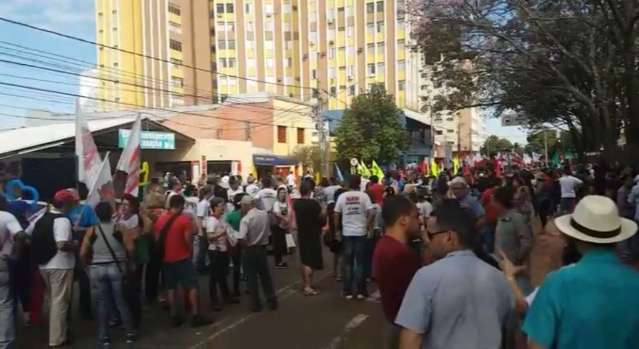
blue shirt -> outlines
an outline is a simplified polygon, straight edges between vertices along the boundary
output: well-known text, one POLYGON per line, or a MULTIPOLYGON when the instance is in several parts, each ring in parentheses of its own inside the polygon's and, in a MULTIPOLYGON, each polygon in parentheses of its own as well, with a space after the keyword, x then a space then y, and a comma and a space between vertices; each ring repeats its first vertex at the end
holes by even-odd
POLYGON ((483 216, 485 215, 485 211, 483 207, 480 202, 469 194, 467 195, 463 199, 459 200, 459 202, 462 207, 467 208, 472 212, 473 216, 474 219, 478 219, 483 216))
POLYGON ((67 216, 71 221, 71 223, 74 228, 78 227, 81 228, 87 228, 100 224, 99 220, 95 212, 92 207, 84 204, 79 204, 74 207, 67 212, 67 216))
POLYGON ((571 267, 565 267, 547 276, 529 310, 522 329, 531 340, 545 348, 570 349, 576 348, 583 349, 597 348, 616 349, 639 349, 639 273, 622 263, 611 249, 594 249, 587 252, 578 263, 571 267))
POLYGON ((475 254, 468 249, 449 253, 445 258, 422 268, 415 274, 407 290, 395 321, 398 325, 424 335, 422 348, 453 349, 501 348, 502 329, 513 316, 514 306, 513 296, 506 280, 501 272, 477 258, 475 254))

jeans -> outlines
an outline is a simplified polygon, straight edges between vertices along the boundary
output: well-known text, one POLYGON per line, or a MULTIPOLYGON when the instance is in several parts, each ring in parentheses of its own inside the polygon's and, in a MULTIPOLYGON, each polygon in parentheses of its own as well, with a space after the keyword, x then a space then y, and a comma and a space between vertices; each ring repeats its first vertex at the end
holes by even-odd
POLYGON ((268 264, 266 250, 264 246, 250 246, 243 249, 243 256, 244 270, 247 275, 247 285, 250 293, 252 304, 252 309, 257 310, 261 309, 261 302, 259 294, 258 281, 258 277, 267 301, 272 306, 277 305, 277 300, 274 289, 268 264))
POLYGON ((357 294, 367 295, 366 282, 364 275, 366 245, 367 247, 367 240, 366 236, 345 236, 343 239, 343 277, 344 275, 343 291, 345 295, 353 295, 353 288, 356 288, 357 294))
POLYGON ((15 338, 16 340, 15 311, 14 307, 15 303, 10 280, 10 273, 8 264, 6 260, 0 258, 0 349, 12 349, 16 347, 15 338))
POLYGON ((210 299, 212 304, 216 304, 219 302, 217 290, 219 288, 224 300, 229 300, 230 296, 227 279, 229 267, 229 256, 228 252, 216 251, 208 251, 209 259, 211 261, 210 265, 209 288, 210 299))
MULTIPOLYGON (((125 301, 123 291, 123 278, 122 274, 115 263, 110 263, 106 264, 98 264, 89 266, 89 272, 96 305, 98 329, 98 340, 110 339, 108 331, 109 327, 109 316, 112 309, 108 306, 112 305, 107 298, 112 297, 115 306, 119 312, 123 324, 126 330, 130 332, 134 330, 130 311, 125 301)), ((123 263, 120 267, 124 268, 123 263)))
POLYGON ((240 285, 242 269, 242 248, 238 245, 232 250, 233 272, 233 290, 236 296, 240 296, 240 285))
POLYGON ((567 214, 572 213, 575 207, 576 198, 561 198, 560 203, 560 213, 563 214, 567 214))

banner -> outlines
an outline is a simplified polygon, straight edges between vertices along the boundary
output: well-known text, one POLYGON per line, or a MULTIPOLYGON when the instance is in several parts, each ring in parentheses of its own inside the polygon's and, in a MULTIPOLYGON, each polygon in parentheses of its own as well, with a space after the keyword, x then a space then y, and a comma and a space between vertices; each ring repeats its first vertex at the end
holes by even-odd
POLYGON ((89 189, 86 201, 87 206, 95 207, 100 201, 112 201, 114 198, 114 191, 112 179, 111 168, 109 160, 109 153, 107 153, 99 169, 98 174, 89 189))
POLYGON ((340 168, 337 164, 334 164, 335 168, 335 176, 340 183, 344 181, 344 178, 342 172, 340 168))
POLYGON ((126 181, 124 187, 123 194, 130 194, 136 197, 138 196, 139 188, 139 180, 141 161, 140 157, 141 155, 141 117, 139 113, 134 123, 126 146, 123 151, 117 164, 116 171, 126 173, 126 181))
POLYGON ((101 162, 100 156, 90 130, 86 121, 81 114, 77 114, 76 119, 75 132, 76 130, 75 141, 75 147, 77 159, 77 173, 78 181, 85 184, 88 188, 94 182, 100 168, 101 162))

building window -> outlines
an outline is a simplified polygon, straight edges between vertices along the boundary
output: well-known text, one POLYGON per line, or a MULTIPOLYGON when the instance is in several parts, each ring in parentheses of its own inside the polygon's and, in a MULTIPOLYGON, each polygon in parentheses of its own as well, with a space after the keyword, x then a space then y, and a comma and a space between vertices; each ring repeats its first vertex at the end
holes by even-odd
POLYGON ((246 39, 247 41, 251 41, 254 40, 254 32, 252 31, 247 31, 246 34, 246 39))
POLYGON ((233 13, 234 11, 233 4, 231 3, 227 3, 226 6, 226 13, 233 13))
POLYGON ((171 3, 169 3, 168 7, 168 11, 171 13, 176 14, 174 15, 180 16, 180 8, 178 5, 171 3))
POLYGON ((443 131, 441 130, 436 130, 436 135, 443 135, 443 131))
POLYGON ((227 44, 227 48, 230 49, 235 49, 235 40, 233 39, 229 39, 231 40, 228 40, 227 44))
POLYGON ((367 45, 367 54, 371 56, 375 54, 375 45, 374 43, 370 43, 368 44, 367 45))
POLYGON ((216 6, 216 9, 217 13, 222 13, 226 12, 223 10, 225 9, 224 4, 219 4, 219 2, 216 6))
POLYGON ((245 11, 248 15, 251 11, 251 4, 247 3, 246 5, 245 3, 245 11))
POLYGON ((384 29, 384 22, 382 21, 378 21, 377 24, 377 33, 382 33, 384 29))
POLYGON ((383 76, 385 73, 385 63, 382 62, 377 64, 377 72, 378 74, 383 76))
POLYGON ((368 23, 367 24, 367 34, 371 34, 370 35, 374 34, 375 27, 374 23, 370 22, 368 23))
POLYGON ((286 143, 286 126, 277 126, 277 133, 278 143, 286 143))
POLYGON ((328 55, 329 59, 333 59, 335 57, 335 53, 336 51, 335 47, 331 47, 330 46, 328 55))
POLYGON ((266 31, 265 30, 264 35, 265 40, 270 41, 274 40, 273 39, 273 32, 271 31, 266 31))
POLYGON ((405 70, 406 66, 406 61, 404 60, 399 60, 397 64, 397 66, 398 70, 402 71, 405 70))
POLYGON ((383 12, 384 10, 384 2, 382 1, 378 1, 377 4, 377 11, 379 12, 383 12))
POLYGON ((170 48, 177 51, 182 51, 182 43, 179 41, 175 41, 177 40, 170 39, 170 48))
POLYGON ((170 59, 170 60, 172 64, 176 65, 177 66, 181 66, 183 63, 183 61, 179 59, 173 58, 170 59))
POLYGON ((376 68, 374 63, 369 63, 367 66, 368 70, 368 74, 371 75, 375 75, 376 68))
POLYGON ((367 3, 366 8, 366 12, 370 14, 374 13, 375 4, 373 3, 367 3))
POLYGON ((218 49, 226 49, 226 41, 222 39, 218 41, 218 49))
POLYGON ((400 91, 404 91, 405 89, 405 80, 399 80, 398 83, 398 90, 400 91))
POLYGON ((233 58, 228 58, 228 66, 229 68, 233 68, 234 67, 235 59, 233 58))
POLYGON ((454 133, 454 130, 450 129, 448 129, 447 132, 450 133, 454 133))
POLYGON ((355 95, 355 85, 351 85, 350 87, 349 85, 349 95, 351 96, 355 95))
POLYGON ((220 62, 220 65, 222 68, 226 68, 227 66, 227 62, 226 58, 219 58, 220 62))
POLYGON ((311 73, 312 79, 317 79, 317 71, 316 69, 312 69, 311 73))
POLYGON ((304 131, 306 131, 302 128, 297 128, 297 144, 304 144, 305 142, 305 135, 304 131))
POLYGON ((377 45, 379 50, 382 51, 384 50, 384 42, 378 42, 377 45))
POLYGON ((337 92, 337 88, 334 86, 333 85, 330 89, 330 92, 331 96, 336 96, 337 92))

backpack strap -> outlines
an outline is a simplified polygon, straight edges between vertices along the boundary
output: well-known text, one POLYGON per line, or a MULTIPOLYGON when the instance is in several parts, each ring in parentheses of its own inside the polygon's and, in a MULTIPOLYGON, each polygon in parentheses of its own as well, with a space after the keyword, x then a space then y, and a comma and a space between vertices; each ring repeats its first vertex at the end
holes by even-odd
POLYGON ((123 271, 119 263, 121 261, 118 261, 114 251, 111 246, 102 228, 101 223, 97 225, 101 235, 113 259, 120 273, 123 274, 123 271))

